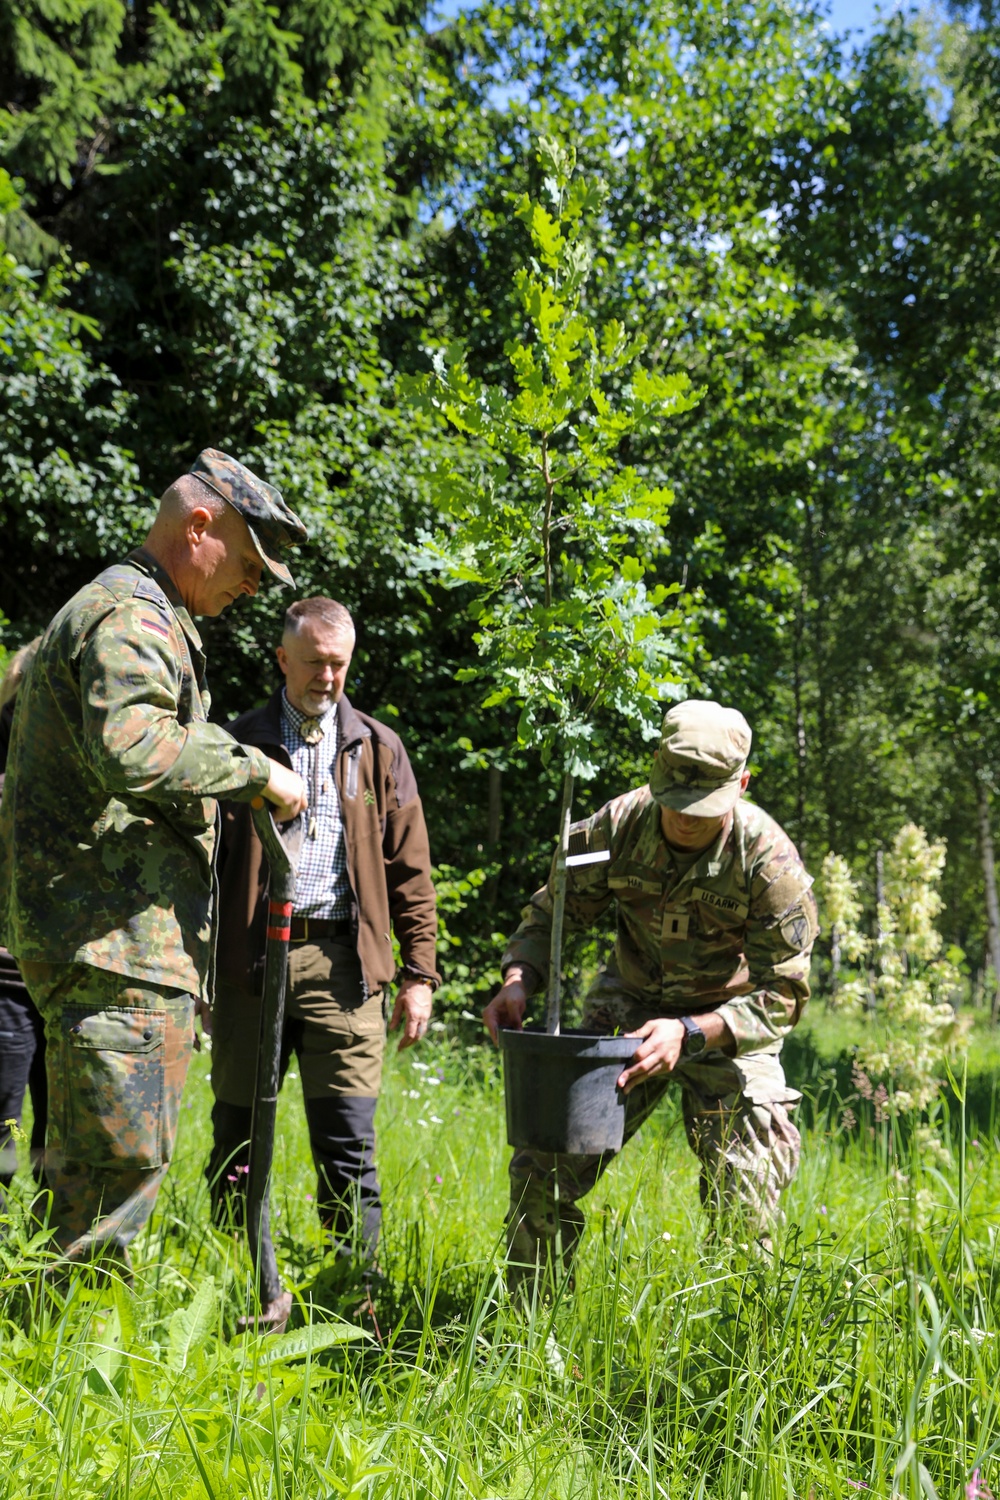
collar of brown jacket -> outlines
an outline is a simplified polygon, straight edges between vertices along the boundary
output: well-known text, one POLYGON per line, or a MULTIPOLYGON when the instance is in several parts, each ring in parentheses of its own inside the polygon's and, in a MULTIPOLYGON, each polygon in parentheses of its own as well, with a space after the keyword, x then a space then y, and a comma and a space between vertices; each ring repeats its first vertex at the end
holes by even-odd
MULTIPOLYGON (((229 723, 226 727, 229 732, 245 742, 254 745, 290 767, 291 759, 282 740, 282 690, 280 686, 262 707, 229 723)), ((338 702, 339 755, 362 740, 371 737, 371 732, 344 694, 338 702)))

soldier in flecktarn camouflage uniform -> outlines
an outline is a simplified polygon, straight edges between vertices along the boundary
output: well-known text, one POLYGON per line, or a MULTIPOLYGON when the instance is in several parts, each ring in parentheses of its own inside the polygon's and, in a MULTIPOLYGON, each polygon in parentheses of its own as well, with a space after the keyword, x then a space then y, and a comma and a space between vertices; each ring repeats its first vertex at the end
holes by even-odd
POLYGON ((292 578, 276 551, 304 538, 305 529, 276 492, 235 460, 210 448, 165 492, 145 545, 78 592, 51 621, 17 701, 0 820, 0 937, 14 956, 46 1026, 49 1110, 44 1167, 55 1239, 73 1259, 107 1248, 118 1257, 149 1216, 173 1150, 181 1092, 192 1047, 194 1009, 210 998, 214 911, 213 880, 217 795, 246 800, 264 794, 285 818, 299 813, 306 799, 300 777, 207 721, 210 705, 201 640, 192 615, 217 615, 240 594, 256 594, 264 565, 289 584, 292 578))
MULTIPOLYGON (((780 1215, 779 1194, 795 1174, 801 1140, 788 1112, 800 1096, 787 1086, 780 1060, 782 1040, 798 1020, 808 998, 810 952, 818 930, 810 880, 793 843, 770 816, 743 800, 752 732, 741 714, 711 701, 690 700, 669 710, 648 785, 620 796, 570 830, 566 919, 569 928, 588 929, 614 904, 618 931, 613 954, 586 997, 583 1026, 587 1031, 636 1035, 638 1051, 618 1081, 626 1096, 625 1139, 632 1137, 674 1081, 680 1086, 686 1136, 701 1165, 701 1197, 714 1223, 737 1220, 740 1231, 765 1243, 780 1215)), ((550 1266, 560 1230, 564 1258, 571 1256, 585 1220, 577 1202, 595 1185, 610 1156, 567 1156, 517 1149, 510 1164, 511 1190, 508 1230, 510 1281, 515 1288, 538 1265, 550 1266)), ((551 882, 533 897, 502 959, 504 984, 483 1015, 495 1040, 497 1026, 520 1026, 530 994, 540 987, 548 965, 552 907, 551 882)))

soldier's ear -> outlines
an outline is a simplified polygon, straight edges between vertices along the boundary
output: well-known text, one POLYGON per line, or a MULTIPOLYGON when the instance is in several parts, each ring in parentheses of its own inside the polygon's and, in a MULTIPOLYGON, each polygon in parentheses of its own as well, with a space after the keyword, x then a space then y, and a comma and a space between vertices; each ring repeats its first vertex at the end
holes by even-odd
POLYGON ((197 506, 188 513, 186 520, 186 529, 190 536, 192 532, 199 541, 210 527, 212 519, 211 512, 206 508, 197 506))
POLYGON ((275 653, 278 664, 283 674, 287 675, 288 663, 287 654, 283 646, 279 645, 276 649, 275 653))

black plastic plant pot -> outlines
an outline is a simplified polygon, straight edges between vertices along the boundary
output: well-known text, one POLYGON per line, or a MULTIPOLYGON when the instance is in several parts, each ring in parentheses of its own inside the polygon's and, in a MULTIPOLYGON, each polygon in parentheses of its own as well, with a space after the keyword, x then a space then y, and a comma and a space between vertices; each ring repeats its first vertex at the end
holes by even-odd
POLYGON ((589 1154, 620 1151, 623 1141, 625 1109, 624 1095, 616 1088, 616 1080, 640 1044, 639 1039, 567 1030, 556 1036, 533 1028, 521 1031, 500 1029, 499 1038, 503 1058, 508 1144, 561 1154, 589 1154))

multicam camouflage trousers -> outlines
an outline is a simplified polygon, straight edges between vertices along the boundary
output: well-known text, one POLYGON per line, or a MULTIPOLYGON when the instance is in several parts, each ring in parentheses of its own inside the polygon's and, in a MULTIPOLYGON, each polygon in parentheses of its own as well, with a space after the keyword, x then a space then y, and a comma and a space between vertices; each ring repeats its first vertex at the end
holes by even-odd
POLYGON ((20 965, 30 995, 45 1021, 49 1111, 44 1167, 46 1184, 52 1195, 48 1221, 58 1243, 71 1258, 80 1259, 105 1249, 121 1255, 149 1217, 173 1152, 182 1089, 193 1047, 193 996, 180 991, 80 964, 58 964, 24 961, 20 965))
MULTIPOLYGON (((698 1060, 681 1060, 672 1074, 660 1076, 634 1089, 625 1099, 625 1142, 638 1131, 671 1086, 680 1088, 686 1139, 701 1165, 700 1194, 715 1231, 727 1227, 748 1238, 765 1239, 780 1220, 779 1193, 795 1176, 800 1154, 800 1137, 787 1112, 801 1096, 787 1087, 777 1051, 768 1050, 733 1059, 715 1051, 698 1060)), ((513 1292, 541 1271, 550 1278, 556 1273, 556 1244, 561 1245, 564 1268, 570 1264, 586 1219, 577 1203, 592 1189, 615 1155, 555 1155, 523 1148, 515 1150, 510 1166, 510 1204, 507 1217, 508 1281, 513 1292)), ((606 1029, 585 1016, 585 1029, 595 1031, 606 1029)), ((643 1023, 629 1016, 629 1030, 643 1023)))

